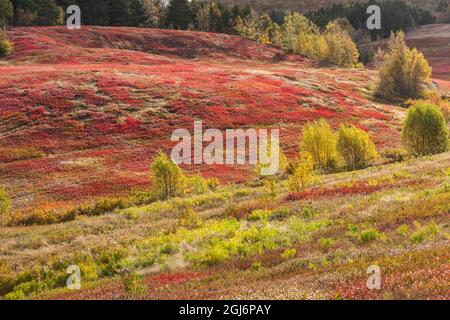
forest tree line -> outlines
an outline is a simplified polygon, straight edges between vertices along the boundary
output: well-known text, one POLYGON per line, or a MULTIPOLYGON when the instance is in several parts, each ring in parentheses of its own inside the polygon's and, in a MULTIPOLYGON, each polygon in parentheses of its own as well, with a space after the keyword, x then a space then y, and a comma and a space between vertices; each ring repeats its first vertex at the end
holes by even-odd
MULTIPOLYGON (((173 29, 206 31, 224 33, 236 33, 235 27, 237 18, 243 19, 251 14, 252 9, 249 5, 242 6, 236 5, 229 7, 216 0, 206 1, 194 0, 190 1, 186 0, 0 0, 0 27, 11 26, 29 26, 34 25, 51 26, 64 24, 67 7, 74 4, 81 8, 83 25, 120 26, 169 28, 173 29)), ((336 18, 347 18, 355 29, 364 29, 367 16, 366 10, 369 5, 376 4, 380 6, 382 14, 382 29, 370 31, 372 38, 380 37, 388 37, 392 31, 404 30, 413 26, 434 23, 435 19, 430 12, 401 0, 386 0, 380 1, 370 0, 366 3, 355 3, 347 5, 339 4, 306 14, 309 19, 318 26, 323 28, 336 18)), ((275 7, 268 12, 257 12, 261 14, 267 14, 273 22, 282 25, 290 12, 275 7)))

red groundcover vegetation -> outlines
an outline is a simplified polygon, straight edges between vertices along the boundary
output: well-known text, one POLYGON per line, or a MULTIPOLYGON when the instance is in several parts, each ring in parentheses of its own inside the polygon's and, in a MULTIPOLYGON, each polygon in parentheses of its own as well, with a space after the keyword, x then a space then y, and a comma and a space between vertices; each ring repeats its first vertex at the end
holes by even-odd
MULTIPOLYGON (((308 121, 325 118, 335 127, 344 121, 355 124, 367 131, 380 146, 395 146, 399 139, 399 116, 394 108, 371 101, 366 94, 373 76, 370 71, 337 69, 332 67, 321 67, 302 58, 234 36, 217 34, 150 29, 85 27, 75 32, 62 27, 15 28, 7 32, 16 45, 16 53, 0 64, 0 184, 6 185, 14 197, 15 207, 25 209, 31 206, 67 206, 99 196, 125 194, 149 188, 148 166, 156 150, 171 148, 170 135, 177 128, 191 129, 195 120, 202 119, 206 128, 280 127, 282 146, 288 155, 296 154, 301 126, 308 121)), ((203 167, 185 169, 217 177, 223 182, 245 181, 254 174, 251 167, 203 167)))

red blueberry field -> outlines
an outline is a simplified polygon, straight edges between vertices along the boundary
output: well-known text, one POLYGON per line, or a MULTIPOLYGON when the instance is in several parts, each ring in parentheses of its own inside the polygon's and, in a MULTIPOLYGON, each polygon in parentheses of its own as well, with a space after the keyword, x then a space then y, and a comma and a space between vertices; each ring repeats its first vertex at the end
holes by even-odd
MULTIPOLYGON (((325 118, 334 130, 342 124, 351 124, 367 132, 381 155, 400 148, 402 127, 407 108, 373 97, 378 72, 368 69, 347 69, 326 65, 236 36, 188 31, 83 26, 81 30, 71 31, 63 27, 19 27, 8 30, 8 36, 15 42, 15 54, 0 60, 0 183, 12 198, 10 214, 14 222, 0 228, 0 296, 10 299, 129 299, 450 299, 450 230, 450 153, 395 162, 383 156, 367 169, 320 175, 306 190, 290 193, 287 180, 279 180, 271 187, 257 180, 254 166, 203 165, 181 166, 184 172, 219 179, 220 185, 206 193, 153 202, 129 202, 134 194, 151 190, 150 165, 157 151, 171 152, 171 133, 179 128, 193 129, 194 121, 203 120, 204 129, 257 128, 279 128, 281 147, 289 160, 298 157, 301 129, 309 122, 325 118), (69 265, 79 265, 82 276, 81 290, 65 289, 69 265), (372 265, 380 266, 382 276, 381 290, 368 290, 366 269, 372 265), (179 217, 188 209, 195 212, 200 222, 193 228, 184 227, 179 217), (119 270, 136 269, 139 280, 119 270), (100 207, 110 205, 110 210, 101 214, 91 213, 100 207)), ((433 68, 433 86, 445 91, 450 89, 450 32, 447 24, 417 29, 406 36, 408 44, 423 50, 433 68)))

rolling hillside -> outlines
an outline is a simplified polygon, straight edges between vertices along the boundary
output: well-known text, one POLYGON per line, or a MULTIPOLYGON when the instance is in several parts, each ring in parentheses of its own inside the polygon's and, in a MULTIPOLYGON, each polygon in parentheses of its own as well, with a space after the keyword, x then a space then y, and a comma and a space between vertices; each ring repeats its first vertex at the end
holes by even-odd
MULTIPOLYGON (((150 187, 148 167, 155 150, 170 148, 170 134, 177 128, 191 128, 195 119, 203 118, 204 126, 221 129, 254 126, 280 126, 282 147, 289 154, 296 154, 300 128, 307 121, 327 117, 336 127, 343 121, 356 124, 369 132, 380 148, 397 146, 399 136, 399 125, 403 109, 374 102, 369 94, 374 72, 321 67, 298 56, 290 56, 276 49, 263 46, 234 36, 162 30, 88 27, 74 33, 62 27, 48 28, 17 28, 8 32, 16 44, 16 54, 0 63, 0 184, 5 185, 13 196, 15 210, 26 210, 31 207, 50 206, 54 208, 65 207, 101 196, 127 194, 150 187)), ((205 175, 218 177, 224 182, 243 182, 253 175, 253 168, 227 167, 199 167, 205 175)))
MULTIPOLYGON (((188 172, 200 171, 206 176, 218 177, 223 184, 205 193, 149 203, 133 203, 101 212, 76 214, 68 220, 0 227, 0 298, 15 299, 410 299, 449 299, 450 151, 443 154, 387 164, 381 161, 366 169, 322 175, 302 192, 289 192, 286 180, 275 181, 272 187, 254 181, 254 168, 222 166, 185 167, 188 172), (81 290, 66 290, 67 267, 79 266, 82 277, 81 290), (381 290, 369 290, 366 285, 368 266, 380 266, 382 282, 381 290), (197 221, 192 225, 184 225, 185 212, 193 212, 197 221)), ((57 211, 92 202, 106 196, 129 196, 134 190, 149 190, 149 165, 157 149, 170 150, 172 130, 182 128, 191 129, 195 120, 203 119, 205 128, 280 127, 282 147, 290 157, 297 154, 300 130, 309 121, 324 118, 335 128, 345 121, 368 131, 380 151, 400 146, 400 129, 406 109, 374 100, 371 89, 377 73, 370 70, 345 69, 327 66, 237 37, 227 35, 148 29, 85 27, 74 33, 62 27, 46 28, 15 28, 8 32, 16 44, 16 54, 0 61, 0 185, 4 185, 13 198, 12 216, 37 212, 57 211)), ((439 85, 445 86, 449 83, 437 67, 439 85)))

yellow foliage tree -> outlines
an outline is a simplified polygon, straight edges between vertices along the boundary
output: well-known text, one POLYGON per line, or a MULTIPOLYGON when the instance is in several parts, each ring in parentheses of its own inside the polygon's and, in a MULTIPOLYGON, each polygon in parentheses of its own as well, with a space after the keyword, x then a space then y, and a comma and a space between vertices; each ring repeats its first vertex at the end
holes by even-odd
POLYGON ((388 44, 388 50, 383 56, 383 60, 379 65, 379 80, 377 88, 377 93, 381 96, 388 99, 397 97, 404 98, 416 98, 420 96, 423 91, 423 83, 429 80, 432 70, 422 53, 414 49, 408 48, 405 41, 404 34, 402 31, 392 34, 388 44))
POLYGON ((185 186, 185 177, 180 167, 175 163, 163 152, 159 151, 154 158, 150 168, 151 172, 152 184, 152 190, 159 199, 164 200, 173 197, 182 193, 185 186))
POLYGON ((326 43, 328 48, 327 53, 324 60, 342 67, 354 67, 358 65, 359 57, 359 52, 357 47, 350 36, 347 31, 343 30, 337 21, 331 21, 327 26, 324 35, 326 43))
POLYGON ((313 181, 315 177, 314 168, 314 162, 312 156, 308 153, 304 153, 301 157, 297 163, 293 173, 288 180, 288 188, 290 192, 298 192, 302 191, 313 181))
POLYGON ((348 169, 352 170, 366 167, 371 160, 375 159, 379 156, 376 150, 375 144, 371 140, 368 134, 364 131, 353 126, 346 126, 342 125, 338 131, 337 144, 337 149, 341 157, 343 158, 347 168, 348 169))
POLYGON ((300 143, 301 153, 308 153, 312 156, 314 163, 315 169, 324 169, 329 170, 335 168, 337 163, 336 136, 326 121, 323 119, 307 125, 302 129, 302 138, 300 143))

